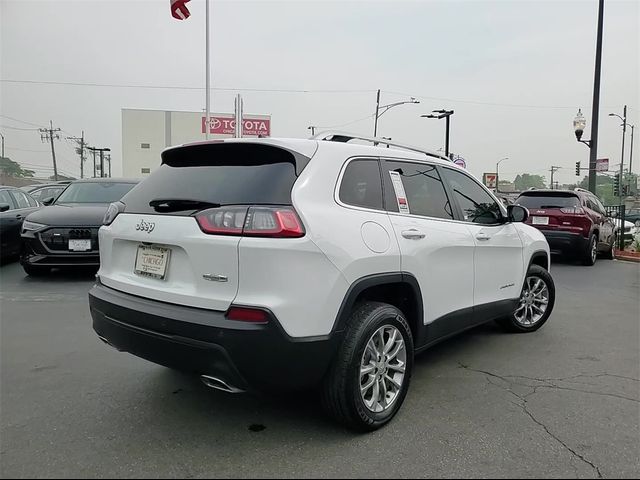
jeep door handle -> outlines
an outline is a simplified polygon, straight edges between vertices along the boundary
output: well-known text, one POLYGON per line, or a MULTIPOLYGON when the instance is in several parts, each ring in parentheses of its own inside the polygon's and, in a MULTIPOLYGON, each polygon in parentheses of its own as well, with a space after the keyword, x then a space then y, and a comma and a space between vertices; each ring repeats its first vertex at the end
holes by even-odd
POLYGON ((422 239, 426 237, 426 234, 423 233, 415 229, 412 229, 408 230, 402 231, 402 236, 407 239, 416 239, 414 240, 422 239))
POLYGON ((491 236, 485 233, 481 232, 476 235, 476 239, 480 241, 487 241, 491 239, 491 236))

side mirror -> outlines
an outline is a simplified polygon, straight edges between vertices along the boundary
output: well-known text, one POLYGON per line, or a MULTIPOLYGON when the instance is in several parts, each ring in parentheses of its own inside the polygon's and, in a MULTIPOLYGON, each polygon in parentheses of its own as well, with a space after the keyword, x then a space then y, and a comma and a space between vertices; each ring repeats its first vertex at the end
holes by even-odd
POLYGON ((529 216, 529 212, 526 208, 519 205, 509 205, 507 208, 508 218, 510 222, 525 222, 529 216))
POLYGON ((43 205, 48 206, 52 204, 55 198, 56 197, 48 197, 44 199, 41 202, 43 205))
POLYGON ((4 212, 9 210, 10 209, 10 205, 6 203, 0 203, 0 212, 4 212))

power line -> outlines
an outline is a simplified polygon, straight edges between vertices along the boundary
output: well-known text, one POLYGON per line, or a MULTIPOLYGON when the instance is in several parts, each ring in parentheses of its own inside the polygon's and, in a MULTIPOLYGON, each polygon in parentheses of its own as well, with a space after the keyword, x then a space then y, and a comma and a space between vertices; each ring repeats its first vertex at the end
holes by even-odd
MULTIPOLYGON (((575 105, 570 106, 546 105, 511 104, 507 103, 488 102, 469 100, 454 99, 450 98, 426 96, 424 95, 409 94, 401 92, 383 90, 384 93, 403 96, 414 96, 412 97, 428 100, 432 100, 455 103, 472 104, 486 106, 497 106, 502 107, 523 108, 548 109, 576 109, 575 105)), ((608 106, 604 108, 615 108, 618 106, 608 106)))
POLYGON ((1 128, 24 131, 38 131, 38 128, 26 128, 16 127, 4 125, 0 125, 1 128))
POLYGON ((37 127, 42 127, 42 125, 33 123, 31 122, 24 121, 16 118, 5 115, 0 115, 0 117, 9 119, 17 122, 20 123, 37 127))
MULTIPOLYGON (((184 90, 205 90, 206 87, 169 85, 152 85, 130 84, 117 84, 99 83, 77 82, 44 81, 24 80, 2 79, 1 82, 10 83, 36 84, 47 85, 82 86, 98 87, 121 88, 167 89, 184 90)), ((271 89, 249 88, 236 88, 212 87, 211 90, 222 91, 266 92, 277 93, 371 93, 376 90, 348 89, 319 89, 315 90, 297 89, 271 89)))
POLYGON ((28 152, 39 153, 48 153, 48 151, 46 150, 37 150, 25 149, 14 147, 6 147, 7 150, 12 150, 28 152))

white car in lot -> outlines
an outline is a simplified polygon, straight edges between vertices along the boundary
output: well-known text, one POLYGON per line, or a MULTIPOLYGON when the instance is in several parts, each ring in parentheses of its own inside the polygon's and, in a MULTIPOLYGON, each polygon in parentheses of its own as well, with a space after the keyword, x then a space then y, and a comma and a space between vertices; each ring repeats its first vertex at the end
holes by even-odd
POLYGON ((480 182, 439 154, 383 141, 328 132, 313 139, 237 139, 184 145, 164 150, 161 167, 109 209, 99 233, 101 266, 89 299, 94 329, 103 341, 118 349, 169 367, 196 373, 208 386, 229 392, 318 388, 328 413, 353 429, 373 430, 387 423, 401 407, 409 387, 415 354, 458 332, 495 319, 510 332, 534 332, 546 322, 554 307, 555 289, 549 270, 549 247, 541 232, 523 223, 529 213, 521 206, 504 207, 480 182), (354 138, 374 145, 353 144, 354 138))

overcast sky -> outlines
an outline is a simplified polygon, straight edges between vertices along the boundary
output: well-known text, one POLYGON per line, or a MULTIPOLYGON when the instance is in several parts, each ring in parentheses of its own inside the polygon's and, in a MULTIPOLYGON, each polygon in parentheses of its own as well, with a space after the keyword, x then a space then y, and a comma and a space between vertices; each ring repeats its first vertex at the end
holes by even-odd
MULTIPOLYGON (((308 137, 308 125, 335 126, 362 119, 340 129, 372 135, 376 88, 383 89, 382 104, 417 96, 422 104, 397 106, 380 119, 378 134, 436 150, 444 145, 444 121, 423 119, 419 116, 437 108, 452 108, 451 150, 465 157, 472 174, 494 171, 497 159, 510 158, 501 164, 501 178, 511 178, 521 171, 546 175, 551 164, 564 167, 557 175, 560 182, 574 182, 576 160, 587 166, 589 149, 575 141, 571 122, 580 106, 590 123, 597 14, 597 0, 553 1, 350 1, 212 1, 212 45, 213 111, 232 111, 234 94, 244 95, 245 112, 272 114, 272 136, 308 137), (259 90, 293 90, 285 93, 259 90)), ((121 107, 198 111, 204 108, 204 0, 192 0, 188 5, 193 16, 184 22, 170 17, 169 0, 0 0, 0 131, 5 137, 5 155, 26 165, 51 168, 51 154, 34 129, 51 121, 63 130, 58 147, 61 171, 79 175, 79 161, 66 137, 84 132, 91 145, 112 147, 114 174, 120 171, 121 143, 121 107), (45 84, 38 81, 113 85, 107 86, 45 84), (184 89, 136 88, 130 85, 188 87, 184 89)), ((605 115, 629 105, 628 123, 639 123, 640 1, 606 0, 602 81, 599 155, 619 164, 621 135, 620 122, 605 115)), ((640 172, 637 149, 633 169, 640 172)))

